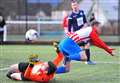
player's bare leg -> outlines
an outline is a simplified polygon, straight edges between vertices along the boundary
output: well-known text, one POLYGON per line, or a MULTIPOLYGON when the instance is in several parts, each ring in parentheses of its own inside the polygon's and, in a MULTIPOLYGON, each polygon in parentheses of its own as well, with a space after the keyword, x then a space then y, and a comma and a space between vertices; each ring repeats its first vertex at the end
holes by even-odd
POLYGON ((20 73, 13 73, 9 75, 9 78, 13 80, 22 80, 22 73, 18 72, 20 73))
POLYGON ((6 76, 11 79, 12 79, 11 75, 14 73, 18 73, 19 72, 18 65, 19 64, 14 64, 12 65, 11 65, 6 76))
POLYGON ((87 57, 85 51, 81 51, 80 54, 81 56, 80 57, 81 61, 87 61, 87 57))
POLYGON ((19 64, 14 64, 10 66, 9 71, 14 72, 19 72, 18 65, 19 64))

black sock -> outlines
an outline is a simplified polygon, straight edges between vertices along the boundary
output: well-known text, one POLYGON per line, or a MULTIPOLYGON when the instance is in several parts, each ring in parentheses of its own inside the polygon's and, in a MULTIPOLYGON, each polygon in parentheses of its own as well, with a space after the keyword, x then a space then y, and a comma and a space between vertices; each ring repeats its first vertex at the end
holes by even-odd
POLYGON ((87 61, 90 61, 90 49, 86 49, 85 52, 87 56, 87 61))

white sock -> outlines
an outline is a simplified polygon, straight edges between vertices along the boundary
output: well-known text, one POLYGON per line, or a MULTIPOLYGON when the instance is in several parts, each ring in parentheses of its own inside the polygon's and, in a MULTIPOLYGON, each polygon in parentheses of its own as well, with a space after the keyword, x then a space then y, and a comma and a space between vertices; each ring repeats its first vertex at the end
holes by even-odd
POLYGON ((11 78, 15 79, 16 80, 22 80, 21 73, 13 73, 12 75, 11 73, 11 78))

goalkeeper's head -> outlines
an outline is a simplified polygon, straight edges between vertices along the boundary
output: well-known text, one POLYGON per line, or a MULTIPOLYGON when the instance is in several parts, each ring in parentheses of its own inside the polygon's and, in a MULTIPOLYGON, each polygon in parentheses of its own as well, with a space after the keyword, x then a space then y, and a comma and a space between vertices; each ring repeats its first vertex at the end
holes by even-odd
POLYGON ((29 57, 29 62, 34 64, 35 63, 39 61, 40 61, 37 54, 31 54, 29 57))

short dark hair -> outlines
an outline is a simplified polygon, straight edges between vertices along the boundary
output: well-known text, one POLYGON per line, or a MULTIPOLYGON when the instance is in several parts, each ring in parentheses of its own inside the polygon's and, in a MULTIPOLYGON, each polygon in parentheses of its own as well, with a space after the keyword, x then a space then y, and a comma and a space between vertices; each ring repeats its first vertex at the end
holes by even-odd
POLYGON ((99 21, 93 20, 95 21, 91 22, 91 25, 94 26, 95 25, 99 25, 101 23, 99 21))

